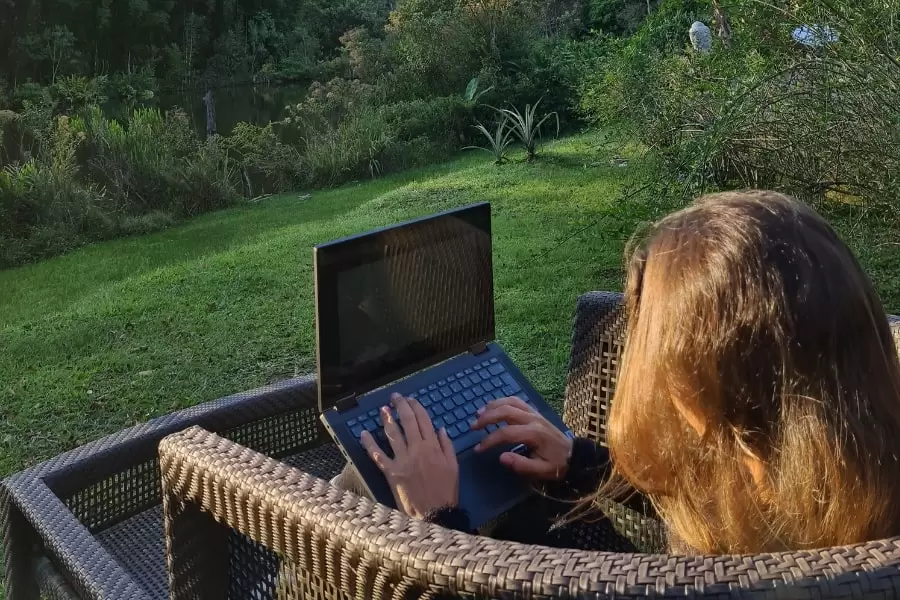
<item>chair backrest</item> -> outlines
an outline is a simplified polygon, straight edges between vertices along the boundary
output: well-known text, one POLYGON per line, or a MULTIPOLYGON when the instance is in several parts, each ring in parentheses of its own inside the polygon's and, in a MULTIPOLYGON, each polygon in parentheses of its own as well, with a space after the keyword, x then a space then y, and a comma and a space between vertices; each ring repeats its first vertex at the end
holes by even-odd
MULTIPOLYGON (((643 598, 647 597, 744 598, 882 598, 900 596, 900 538, 830 549, 749 556, 677 556, 661 554, 619 554, 530 546, 451 531, 413 519, 196 427, 169 436, 159 446, 171 598, 395 599, 477 597, 502 598, 643 598)), ((593 293, 580 300, 565 411, 576 431, 601 439, 621 348, 620 296, 593 293), (575 414, 575 401, 589 407, 592 397, 603 402, 603 408, 590 408, 587 416, 575 414)))
MULTIPOLYGON (((579 298, 576 309, 569 368, 567 377, 564 407, 564 420, 578 436, 590 438, 606 446, 606 432, 608 413, 615 389, 620 359, 624 348, 626 324, 622 293, 609 292, 590 292, 579 298)), ((889 315, 889 320, 895 344, 900 350, 900 317, 889 315)))

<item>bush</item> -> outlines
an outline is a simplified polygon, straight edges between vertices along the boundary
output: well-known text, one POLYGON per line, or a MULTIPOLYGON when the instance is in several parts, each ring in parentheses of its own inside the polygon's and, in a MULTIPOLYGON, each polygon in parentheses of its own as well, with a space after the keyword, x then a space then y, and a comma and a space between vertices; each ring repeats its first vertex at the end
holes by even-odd
POLYGON ((618 48, 605 62, 605 73, 582 85, 581 106, 592 118, 603 123, 629 122, 643 142, 660 151, 661 180, 680 182, 685 196, 712 189, 753 186, 781 189, 813 201, 835 194, 884 205, 900 201, 900 108, 895 102, 900 86, 900 70, 896 58, 900 35, 896 30, 875 25, 885 22, 884 5, 875 0, 847 3, 813 0, 790 12, 780 11, 774 21, 771 7, 742 3, 727 4, 735 32, 729 49, 718 42, 707 55, 692 53, 686 46, 688 22, 702 14, 702 5, 667 1, 633 38, 617 43, 618 48), (790 41, 790 32, 800 24, 829 23, 840 35, 840 41, 819 49, 803 48, 790 41))
POLYGON ((107 212, 106 199, 100 188, 79 182, 75 151, 82 140, 65 117, 60 117, 50 135, 49 146, 44 157, 30 160, 19 166, 7 166, 0 174, 0 266, 12 266, 30 259, 47 257, 69 250, 89 240, 105 239, 114 233, 116 227, 107 212))
POLYGON ((234 128, 230 136, 222 138, 221 142, 228 155, 236 161, 248 196, 269 192, 282 192, 297 188, 305 183, 302 157, 295 147, 281 142, 275 132, 275 126, 271 123, 263 127, 245 123, 238 123, 234 128))

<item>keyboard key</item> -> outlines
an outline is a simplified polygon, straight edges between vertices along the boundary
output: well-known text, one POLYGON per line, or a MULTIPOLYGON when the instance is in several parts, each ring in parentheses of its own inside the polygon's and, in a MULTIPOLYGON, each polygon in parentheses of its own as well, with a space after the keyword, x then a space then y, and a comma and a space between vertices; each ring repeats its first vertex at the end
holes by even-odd
POLYGON ((458 407, 460 408, 456 408, 453 412, 453 415, 458 419, 465 419, 467 415, 467 413, 462 407, 458 407))
POLYGON ((495 356, 488 361, 492 364, 495 364, 499 362, 497 358, 495 356))
POLYGON ((351 427, 351 432, 356 438, 360 438, 362 433, 364 429, 363 427, 359 425, 354 425, 356 426, 351 427))
POLYGON ((439 391, 444 398, 450 397, 453 393, 450 387, 445 385, 445 386, 441 387, 439 391))
POLYGON ((488 370, 491 375, 497 375, 501 373, 505 370, 503 366, 498 364, 495 364, 490 366, 488 370))
POLYGON ((482 398, 475 399, 474 406, 478 409, 482 408, 487 405, 486 404, 486 400, 482 398))
POLYGON ((457 429, 462 433, 467 433, 470 429, 469 425, 466 421, 462 421, 456 425, 457 429))
POLYGON ((442 405, 446 410, 453 410, 455 406, 455 404, 452 399, 447 399, 443 400, 442 405))
POLYGON ((429 398, 434 402, 438 402, 444 397, 438 391, 434 391, 429 394, 429 398))
POLYGON ((485 394, 485 392, 484 388, 480 385, 477 385, 472 388, 472 392, 477 396, 481 396, 485 394))
POLYGON ((502 388, 502 390, 503 394, 507 397, 511 397, 515 393, 515 389, 510 386, 506 386, 502 388))
POLYGON ((438 387, 441 387, 446 385, 447 383, 447 381, 442 379, 437 382, 438 387))
POLYGON ((432 408, 434 414, 439 416, 440 415, 444 414, 446 411, 442 404, 434 404, 432 408))
POLYGON ((455 377, 458 379, 462 379, 464 377, 464 373, 461 371, 457 373, 456 373, 455 377))
POLYGON ((447 382, 450 383, 455 381, 456 380, 456 376, 452 375, 449 375, 447 378, 447 382))
POLYGON ((472 390, 465 390, 463 393, 463 397, 467 400, 472 401, 475 397, 475 395, 472 390))
POLYGON ((460 384, 461 383, 463 388, 468 388, 472 386, 473 384, 468 375, 460 380, 460 384))
POLYGON ((470 376, 470 380, 471 380, 473 384, 477 384, 481 382, 482 378, 476 373, 470 376))
POLYGON ((498 377, 495 377, 490 380, 494 387, 498 388, 503 386, 504 384, 502 380, 498 377))
POLYGON ((441 417, 438 417, 433 420, 433 424, 436 430, 440 430, 441 428, 445 426, 445 419, 441 417))
POLYGON ((430 398, 430 396, 428 396, 420 400, 420 404, 425 408, 426 408, 430 407, 433 403, 433 402, 430 398))
POLYGON ((418 400, 419 399, 417 394, 414 391, 413 393, 407 394, 400 394, 414 400, 418 400))
POLYGON ((477 409, 475 405, 470 403, 465 406, 464 409, 468 415, 474 415, 477 411, 477 409))
POLYGON ((374 419, 373 420, 369 420, 364 424, 364 428, 368 431, 370 432, 375 431, 378 427, 374 419))
POLYGON ((424 388, 418 390, 418 394, 420 398, 424 396, 428 393, 428 390, 424 388))
POLYGON ((377 409, 373 409, 368 412, 368 416, 373 418, 379 415, 379 410, 377 409))
POLYGON ((458 393, 463 389, 462 385, 459 382, 455 381, 450 384, 450 388, 453 392, 458 393))
POLYGON ((453 440, 453 444, 454 450, 457 454, 470 448, 485 438, 487 434, 482 430, 471 430, 466 433, 462 433, 459 437, 453 440))
POLYGON ((428 390, 433 391, 437 389, 437 385, 435 384, 431 384, 428 386, 428 390))
POLYGON ((453 397, 453 401, 456 406, 462 406, 468 402, 462 395, 458 395, 453 397))
POLYGON ((491 364, 489 360, 486 360, 481 363, 481 366, 486 368, 490 366, 490 364, 491 364))
POLYGON ((480 384, 482 388, 486 391, 492 391, 495 387, 489 380, 485 380, 480 384))
POLYGON ((526 393, 523 392, 518 394, 516 396, 524 402, 528 403, 530 402, 530 398, 529 397, 526 393))
POLYGON ((492 433, 498 429, 498 426, 495 424, 490 424, 485 427, 485 431, 488 433, 492 433))
POLYGON ((464 373, 467 375, 471 375, 473 372, 474 371, 470 368, 468 368, 464 370, 464 373))
POLYGON ((460 433, 456 426, 452 425, 448 427, 447 426, 447 431, 448 435, 452 440, 460 435, 460 433))
POLYGON ((357 425, 357 419, 354 418, 347 421, 347 426, 351 428, 357 425))
POLYGON ((502 392, 501 390, 495 390, 491 392, 490 392, 489 396, 491 396, 493 400, 500 399, 506 397, 502 392))
POLYGON ((509 374, 505 373, 500 376, 502 380, 505 384, 514 386, 518 385, 514 378, 509 374))

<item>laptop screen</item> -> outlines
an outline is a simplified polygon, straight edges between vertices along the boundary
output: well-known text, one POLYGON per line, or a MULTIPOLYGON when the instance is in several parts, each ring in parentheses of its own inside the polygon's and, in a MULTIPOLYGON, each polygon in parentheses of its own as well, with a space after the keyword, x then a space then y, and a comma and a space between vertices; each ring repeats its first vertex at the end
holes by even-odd
POLYGON ((491 342, 495 335, 490 205, 482 203, 318 246, 315 250, 317 335, 320 408, 324 410, 346 396, 365 393, 467 350, 480 342, 491 342))

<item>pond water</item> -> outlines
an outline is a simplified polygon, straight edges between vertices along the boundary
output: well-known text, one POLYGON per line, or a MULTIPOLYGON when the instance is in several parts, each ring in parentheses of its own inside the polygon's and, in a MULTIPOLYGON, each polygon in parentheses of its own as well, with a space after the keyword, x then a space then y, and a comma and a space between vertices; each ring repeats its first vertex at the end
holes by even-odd
MULTIPOLYGON (((243 86, 213 89, 216 117, 217 133, 224 135, 230 134, 234 126, 240 122, 248 122, 258 125, 264 125, 272 121, 279 120, 285 116, 285 105, 299 103, 307 95, 308 85, 301 84, 278 86, 243 86)), ((204 100, 205 90, 194 89, 174 92, 161 92, 155 99, 154 105, 163 110, 168 110, 178 106, 186 111, 197 132, 203 137, 206 132, 206 110, 204 100)))

